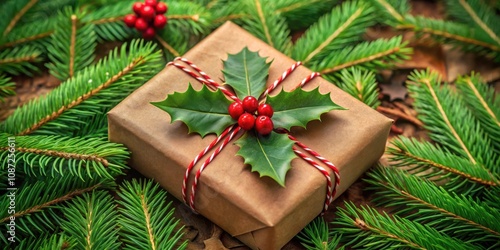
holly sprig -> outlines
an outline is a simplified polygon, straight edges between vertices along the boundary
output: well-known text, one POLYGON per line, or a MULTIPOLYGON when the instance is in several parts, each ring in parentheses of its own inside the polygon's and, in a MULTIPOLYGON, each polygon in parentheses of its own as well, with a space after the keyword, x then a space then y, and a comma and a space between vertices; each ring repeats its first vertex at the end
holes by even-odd
POLYGON ((321 94, 318 88, 311 91, 306 91, 301 88, 297 88, 289 92, 283 91, 274 96, 262 96, 265 91, 271 62, 246 47, 236 54, 228 54, 228 59, 223 62, 224 69, 222 71, 226 81, 224 87, 230 86, 238 100, 231 99, 218 89, 213 91, 206 87, 196 90, 189 84, 186 92, 176 92, 167 96, 165 100, 151 103, 171 115, 171 122, 180 121, 186 124, 190 133, 198 133, 203 137, 209 134, 215 134, 219 135, 228 127, 236 124, 242 128, 245 133, 234 143, 241 148, 236 154, 243 157, 245 164, 250 164, 252 172, 258 172, 261 177, 267 176, 273 179, 281 186, 285 186, 285 176, 291 166, 291 161, 296 157, 292 148, 294 143, 285 132, 296 126, 305 127, 310 121, 319 120, 321 115, 330 111, 345 109, 331 101, 330 94, 321 94))

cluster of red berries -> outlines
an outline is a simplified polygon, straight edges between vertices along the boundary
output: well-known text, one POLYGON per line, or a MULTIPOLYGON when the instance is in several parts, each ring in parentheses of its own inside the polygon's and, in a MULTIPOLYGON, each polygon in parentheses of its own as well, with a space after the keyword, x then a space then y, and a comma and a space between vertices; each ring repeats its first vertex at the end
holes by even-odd
POLYGON ((168 8, 166 4, 162 2, 158 2, 155 0, 145 0, 145 3, 138 2, 134 3, 132 8, 135 14, 130 14, 124 17, 124 21, 127 26, 132 28, 134 27, 140 32, 142 32, 143 38, 148 39, 152 39, 156 33, 156 29, 161 29, 165 26, 167 22, 167 18, 164 14, 167 12, 168 8))
POLYGON ((259 105, 258 101, 255 97, 251 96, 247 96, 241 102, 234 102, 228 107, 228 111, 230 115, 233 119, 237 120, 240 127, 245 130, 250 130, 255 128, 258 133, 262 135, 266 135, 270 134, 273 130, 274 126, 271 118, 274 112, 272 108, 269 104, 264 103, 259 105))

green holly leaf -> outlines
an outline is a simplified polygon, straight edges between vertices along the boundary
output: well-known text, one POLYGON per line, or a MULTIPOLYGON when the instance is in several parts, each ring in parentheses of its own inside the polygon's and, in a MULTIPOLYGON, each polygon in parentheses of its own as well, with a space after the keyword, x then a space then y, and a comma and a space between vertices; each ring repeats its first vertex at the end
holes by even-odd
POLYGON ((257 98, 263 93, 266 87, 266 83, 269 72, 270 63, 266 63, 266 58, 260 57, 258 52, 252 52, 246 46, 243 50, 236 54, 228 54, 228 59, 222 63, 224 63, 224 68, 223 72, 225 77, 226 83, 232 87, 239 98, 242 99, 247 96, 253 96, 257 98))
POLYGON ((255 133, 247 132, 234 143, 240 147, 237 155, 243 156, 245 164, 251 165, 252 172, 258 172, 261 178, 263 176, 267 176, 273 179, 282 186, 285 186, 285 177, 287 172, 290 168, 291 161, 296 157, 292 150, 294 142, 290 140, 286 134, 280 134, 273 132, 267 136, 256 135, 255 133))
POLYGON ((308 92, 300 88, 298 88, 290 92, 281 91, 280 93, 272 97, 268 96, 266 102, 272 106, 274 110, 274 114, 272 118, 275 128, 284 128, 288 130, 294 126, 306 127, 307 123, 313 120, 320 120, 321 114, 334 110, 344 110, 344 108, 334 103, 331 99, 329 93, 321 95, 318 88, 308 92))
POLYGON ((203 137, 209 133, 213 133, 220 135, 224 129, 235 122, 228 113, 228 106, 230 105, 231 101, 227 99, 221 91, 210 91, 207 87, 203 86, 201 90, 197 92, 190 84, 187 90, 183 93, 176 92, 167 96, 166 100, 159 102, 152 102, 152 104, 168 113, 171 117, 171 122, 178 121, 184 122, 188 127, 190 133, 194 132, 198 133, 203 137))

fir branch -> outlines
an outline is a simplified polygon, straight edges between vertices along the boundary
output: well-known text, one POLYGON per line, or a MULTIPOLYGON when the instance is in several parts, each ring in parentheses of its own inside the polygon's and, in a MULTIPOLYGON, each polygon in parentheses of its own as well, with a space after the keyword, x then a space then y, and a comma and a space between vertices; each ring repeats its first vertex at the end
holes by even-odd
POLYGON ((486 193, 484 200, 484 201, 488 206, 492 208, 500 211, 500 187, 494 187, 486 193))
POLYGON ((448 8, 448 13, 453 17, 462 22, 466 24, 472 24, 478 28, 483 32, 489 36, 489 39, 497 45, 500 45, 500 37, 497 35, 500 34, 500 29, 497 24, 500 23, 500 18, 496 16, 495 11, 482 1, 480 0, 445 0, 446 4, 448 8))
POLYGON ((171 207, 171 203, 166 201, 166 192, 160 189, 159 185, 151 180, 136 181, 135 179, 131 181, 125 181, 120 188, 120 192, 118 193, 121 198, 118 202, 121 206, 119 209, 121 216, 119 223, 121 227, 120 233, 126 245, 125 249, 175 249, 185 249, 188 242, 180 242, 182 231, 178 227, 178 221, 173 216, 174 209, 171 207))
POLYGON ((375 78, 375 74, 371 71, 362 70, 355 67, 352 67, 348 69, 344 69, 339 72, 340 78, 338 85, 340 88, 348 93, 352 96, 361 101, 372 108, 375 109, 380 105, 380 101, 378 99, 379 93, 377 84, 375 78))
POLYGON ((242 3, 244 3, 246 7, 246 13, 250 17, 243 20, 245 24, 244 26, 248 31, 283 53, 288 55, 292 44, 289 36, 290 32, 286 24, 286 20, 282 16, 275 14, 275 7, 273 2, 269 0, 243 0, 242 3))
POLYGON ((95 24, 95 33, 97 34, 99 42, 106 41, 119 41, 124 40, 130 37, 134 34, 134 31, 126 26, 123 21, 124 16, 132 13, 131 7, 136 0, 128 0, 124 1, 119 1, 115 3, 111 4, 106 4, 90 11, 86 15, 82 17, 82 22, 95 24))
POLYGON ((380 214, 375 209, 368 207, 363 207, 358 208, 352 203, 345 202, 346 209, 340 208, 337 213, 338 219, 332 223, 338 225, 337 232, 343 234, 343 239, 346 243, 345 246, 351 246, 352 248, 375 249, 434 249, 438 246, 443 249, 472 249, 473 246, 441 233, 434 229, 424 225, 396 216, 391 218, 386 214, 380 214))
MULTIPOLYGON (((113 179, 118 175, 123 174, 123 170, 127 168, 126 163, 129 154, 125 148, 121 145, 94 138, 85 139, 77 138, 71 138, 59 136, 16 136, 14 152, 18 164, 22 164, 23 172, 30 176, 49 176, 53 178, 62 178, 67 174, 80 177, 83 180, 84 175, 90 178, 95 178, 99 177, 113 179)), ((0 161, 7 161, 9 154, 8 135, 0 133, 0 161)), ((0 168, 5 168, 8 166, 3 166, 0 168)))
POLYGON ((17 47, 10 49, 5 49, 0 52, 0 72, 3 72, 14 75, 24 74, 30 76, 32 75, 30 71, 38 71, 38 69, 35 65, 35 63, 41 61, 42 59, 40 50, 36 46, 26 45, 25 46, 17 47))
POLYGON ((313 70, 319 72, 322 74, 328 74, 333 73, 345 68, 356 66, 366 69, 371 70, 390 67, 396 63, 408 59, 412 51, 412 49, 408 47, 406 42, 402 42, 402 36, 398 36, 388 40, 384 39, 379 39, 372 42, 364 42, 352 47, 347 47, 336 53, 333 53, 327 57, 322 61, 317 62, 309 67, 313 70))
POLYGON ((331 13, 321 17, 318 22, 310 27, 302 37, 297 40, 292 52, 292 57, 297 60, 302 61, 306 66, 322 60, 336 50, 341 49, 348 45, 361 41, 361 35, 365 32, 366 28, 373 24, 374 17, 372 8, 368 5, 361 1, 348 1, 339 6, 334 8, 331 13))
MULTIPOLYGON (((8 48, 17 46, 24 43, 37 42, 47 40, 54 31, 54 28, 57 21, 57 17, 52 17, 45 19, 39 20, 35 23, 29 23, 22 25, 16 26, 6 38, 5 36, 4 43, 0 43, 0 49, 8 48)), ((40 49, 44 46, 40 46, 38 48, 40 49)))
POLYGON ((415 139, 411 139, 404 137, 400 137, 392 141, 393 146, 387 150, 391 154, 390 161, 393 166, 400 167, 409 167, 411 171, 415 171, 431 179, 437 175, 436 182, 443 179, 447 180, 444 186, 447 190, 459 193, 469 194, 495 186, 500 186, 500 180, 486 168, 472 163, 467 159, 453 154, 437 145, 433 145, 428 142, 420 142, 415 139), (427 171, 430 169, 434 170, 431 172, 427 171))
POLYGON ((292 30, 297 30, 309 27, 312 24, 317 21, 318 17, 322 16, 331 10, 331 9, 339 0, 275 0, 274 3, 276 7, 276 13, 283 16, 287 20, 288 26, 292 30))
POLYGON ((406 0, 376 0, 371 2, 379 11, 378 13, 382 16, 382 20, 386 23, 392 26, 402 23, 405 19, 405 14, 410 11, 410 3, 406 0))
POLYGON ((487 85, 487 83, 477 74, 472 73, 472 76, 459 77, 456 83, 458 89, 463 96, 463 100, 472 111, 473 115, 477 118, 485 132, 492 142, 492 144, 497 153, 500 153, 500 98, 495 98, 495 90, 487 85))
POLYGON ((66 8, 58 14, 58 21, 55 28, 55 32, 51 36, 51 42, 48 48, 48 57, 51 62, 45 65, 49 68, 51 74, 62 80, 73 77, 76 72, 86 67, 92 63, 94 59, 94 51, 97 44, 97 38, 94 31, 94 25, 90 24, 82 24, 81 18, 85 13, 73 11, 71 8, 66 8))
MULTIPOLYGON (((16 26, 13 30, 17 29, 20 26, 25 26, 28 24, 34 24, 46 19, 52 18, 56 16, 60 10, 61 10, 65 7, 70 6, 75 7, 76 1, 74 0, 52 0, 48 1, 47 0, 43 1, 37 1, 35 5, 26 12, 18 22, 16 26)), ((12 36, 12 33, 8 34, 12 36)))
POLYGON ((73 247, 66 239, 64 236, 57 234, 44 233, 35 237, 30 237, 22 239, 19 243, 15 249, 18 250, 34 249, 39 250, 51 250, 58 249, 62 250, 67 249, 73 247))
MULTIPOLYGON (((86 178, 83 182, 79 177, 67 176, 64 178, 48 178, 37 180, 29 179, 26 181, 14 191, 10 191, 4 194, 0 197, 0 205, 4 208, 8 208, 10 203, 10 194, 14 194, 16 201, 15 214, 8 213, 8 209, 3 209, 0 213, 0 223, 1 227, 6 227, 12 217, 15 217, 16 227, 16 238, 23 238, 28 235, 35 236, 42 232, 53 231, 57 229, 62 218, 59 211, 61 204, 81 194, 100 188, 111 188, 114 184, 114 180, 99 180, 86 178)), ((5 238, 5 234, 2 234, 0 241, 7 243, 7 239, 5 238)))
POLYGON ((419 113, 418 118, 424 122, 425 128, 429 130, 431 139, 438 142, 445 147, 454 153, 467 158, 474 164, 486 167, 494 172, 498 171, 496 165, 499 159, 499 154, 487 148, 491 148, 491 144, 478 122, 471 113, 458 95, 450 89, 449 85, 439 86, 440 80, 438 73, 428 71, 415 71, 409 76, 408 87, 411 97, 415 99, 415 110, 419 113))
POLYGON ((433 227, 442 232, 467 241, 477 243, 500 243, 500 226, 495 219, 500 217, 500 211, 492 208, 481 202, 475 201, 471 196, 458 195, 449 192, 442 188, 438 187, 429 181, 393 168, 380 167, 368 173, 370 179, 366 180, 373 188, 377 190, 377 197, 373 201, 382 206, 394 208, 394 213, 398 215, 404 215, 416 222, 420 222, 433 227), (419 212, 414 213, 415 209, 419 212))
POLYGON ((140 40, 134 40, 129 45, 125 44, 120 48, 112 51, 107 57, 101 60, 95 65, 87 67, 46 95, 33 100, 16 110, 2 125, 4 131, 11 134, 24 135, 36 132, 40 134, 55 134, 72 136, 79 135, 80 126, 103 110, 108 111, 150 77, 158 72, 162 65, 159 51, 156 51, 156 47, 151 43, 145 43, 140 40))
POLYGON ((248 16, 241 7, 241 3, 238 1, 218 0, 214 0, 210 4, 206 5, 207 9, 212 13, 213 22, 212 20, 212 28, 215 28, 227 21, 231 21, 236 23, 242 26, 242 19, 248 18, 248 16))
POLYGON ((172 1, 168 3, 169 9, 167 13, 168 22, 167 26, 171 26, 175 32, 169 35, 173 36, 185 33, 196 35, 200 35, 208 33, 209 29, 212 19, 211 15, 204 6, 196 3, 190 2, 172 1))
POLYGON ((341 235, 335 235, 329 230, 327 222, 321 217, 318 217, 310 223, 302 230, 298 236, 297 236, 303 246, 308 250, 325 250, 344 249, 343 247, 339 249, 339 244, 341 239, 341 235))
POLYGON ((2 74, 0 74, 0 103, 4 101, 4 97, 11 96, 12 96, 16 94, 15 89, 15 83, 13 82, 11 82, 11 78, 6 76, 2 74))
POLYGON ((74 199, 62 211, 66 218, 61 224, 64 234, 76 249, 120 249, 121 244, 118 240, 117 223, 117 215, 116 206, 111 195, 105 191, 94 191, 90 193, 86 193, 81 196, 74 199))
POLYGON ((9 8, 4 8, 8 11, 10 11, 15 14, 14 15, 8 24, 3 31, 3 36, 5 36, 10 33, 10 32, 25 13, 39 1, 37 0, 15 0, 10 2, 17 2, 16 5, 12 6, 3 6, 6 7, 18 7, 13 9, 9 8))

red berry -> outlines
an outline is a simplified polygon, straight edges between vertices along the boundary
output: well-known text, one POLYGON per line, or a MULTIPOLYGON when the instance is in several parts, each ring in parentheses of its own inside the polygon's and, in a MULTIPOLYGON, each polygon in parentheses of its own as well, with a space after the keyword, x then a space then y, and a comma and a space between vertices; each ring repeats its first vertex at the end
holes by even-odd
POLYGON ((157 4, 157 1, 155 0, 145 0, 144 3, 145 5, 150 6, 154 8, 157 4))
POLYGON ((265 116, 269 117, 270 118, 272 117, 274 112, 272 107, 268 104, 267 104, 263 103, 265 104, 260 104, 258 107, 258 115, 265 116))
POLYGON ((244 110, 250 113, 254 113, 257 110, 258 106, 258 102, 256 98, 252 96, 248 96, 243 99, 242 103, 244 110))
POLYGON ((134 27, 137 19, 137 16, 134 14, 129 14, 124 17, 124 21, 127 26, 131 28, 134 27))
POLYGON ((148 27, 142 34, 144 39, 150 39, 154 38, 155 34, 156 33, 154 28, 152 27, 148 27))
POLYGON ((141 17, 137 18, 137 19, 135 23, 135 28, 139 31, 145 31, 149 26, 148 22, 144 19, 141 17))
POLYGON ((260 115, 262 116, 258 116, 255 122, 255 126, 258 133, 262 135, 266 135, 270 134, 273 130, 273 125, 274 127, 272 120, 268 116, 264 116, 260 115))
POLYGON ((140 2, 137 2, 133 4, 133 9, 134 13, 138 14, 136 15, 141 15, 140 12, 141 14, 141 10, 144 5, 144 4, 140 2))
POLYGON ((253 128, 254 127, 255 119, 253 115, 249 113, 245 113, 241 115, 238 120, 238 123, 241 128, 245 130, 249 130, 253 128))
POLYGON ((234 102, 228 106, 228 111, 230 115, 233 119, 238 120, 238 119, 244 112, 244 110, 242 104, 238 102, 234 102))
POLYGON ((154 27, 158 29, 162 29, 166 24, 167 22, 167 18, 163 15, 156 15, 154 19, 154 24, 153 22, 154 27))
POLYGON ((147 20, 152 20, 155 16, 155 11, 153 7, 146 5, 144 5, 141 10, 141 17, 147 20))
POLYGON ((168 11, 168 7, 165 3, 161 2, 158 2, 155 9, 156 9, 157 14, 163 14, 167 12, 168 11))

